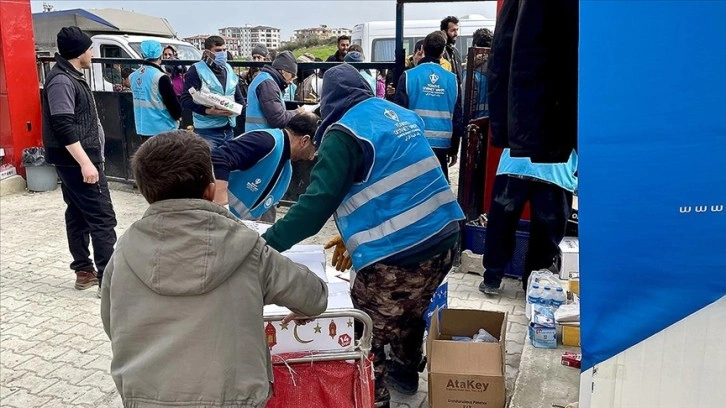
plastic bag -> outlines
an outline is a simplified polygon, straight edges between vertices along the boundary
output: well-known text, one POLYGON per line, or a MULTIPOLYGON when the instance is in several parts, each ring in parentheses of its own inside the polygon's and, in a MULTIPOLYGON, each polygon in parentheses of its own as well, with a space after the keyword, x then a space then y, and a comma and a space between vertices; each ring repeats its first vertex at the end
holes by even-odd
POLYGON ((45 156, 45 152, 43 147, 31 147, 23 150, 21 163, 23 167, 37 167, 46 165, 45 156))

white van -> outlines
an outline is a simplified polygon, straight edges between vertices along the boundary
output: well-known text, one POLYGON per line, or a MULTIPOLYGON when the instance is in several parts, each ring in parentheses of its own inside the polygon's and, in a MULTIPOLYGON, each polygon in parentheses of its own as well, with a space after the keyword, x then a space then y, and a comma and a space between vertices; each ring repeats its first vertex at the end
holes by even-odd
MULTIPOLYGON (((92 37, 93 45, 92 45, 94 57, 107 58, 121 58, 142 59, 140 47, 141 42, 147 40, 157 40, 164 46, 171 45, 177 49, 179 60, 190 60, 197 61, 201 59, 201 52, 190 44, 186 42, 168 38, 149 36, 133 35, 99 34, 92 37)), ((90 77, 92 89, 98 91, 113 91, 113 84, 120 82, 121 71, 125 64, 102 64, 94 63, 90 77)), ((138 67, 133 65, 132 70, 138 67)))
MULTIPOLYGON (((395 32, 396 26, 395 21, 376 21, 356 25, 353 30, 351 43, 360 45, 364 51, 366 58, 372 62, 388 62, 395 61, 395 32)), ((472 45, 473 33, 480 28, 487 28, 494 32, 495 20, 487 18, 481 15, 473 14, 459 18, 459 35, 456 46, 464 60, 468 49, 472 45)), ((410 20, 404 22, 404 33, 403 46, 407 55, 411 55, 416 42, 423 39, 432 32, 440 29, 440 20, 410 20)))

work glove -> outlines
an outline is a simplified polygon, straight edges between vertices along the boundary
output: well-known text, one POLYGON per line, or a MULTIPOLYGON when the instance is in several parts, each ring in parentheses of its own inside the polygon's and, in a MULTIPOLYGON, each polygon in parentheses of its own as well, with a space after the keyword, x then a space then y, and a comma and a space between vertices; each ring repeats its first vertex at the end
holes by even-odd
POLYGON ((335 247, 333 254, 331 265, 335 266, 336 270, 341 272, 351 268, 352 266, 352 260, 349 254, 346 249, 345 245, 340 235, 338 235, 330 240, 325 246, 324 249, 329 249, 335 247))

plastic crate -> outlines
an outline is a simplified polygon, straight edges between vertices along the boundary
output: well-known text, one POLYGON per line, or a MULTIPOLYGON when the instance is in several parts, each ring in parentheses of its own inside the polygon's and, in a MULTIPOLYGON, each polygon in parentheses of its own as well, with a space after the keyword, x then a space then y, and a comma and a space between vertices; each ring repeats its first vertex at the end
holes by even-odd
MULTIPOLYGON (((512 258, 505 268, 505 275, 517 278, 522 278, 524 274, 525 264, 525 260, 528 249, 529 233, 529 227, 530 223, 527 221, 520 221, 516 234, 515 245, 515 249, 512 258)), ((465 225, 465 236, 464 249, 468 249, 477 254, 484 254, 485 239, 486 233, 486 227, 470 224, 465 225)))

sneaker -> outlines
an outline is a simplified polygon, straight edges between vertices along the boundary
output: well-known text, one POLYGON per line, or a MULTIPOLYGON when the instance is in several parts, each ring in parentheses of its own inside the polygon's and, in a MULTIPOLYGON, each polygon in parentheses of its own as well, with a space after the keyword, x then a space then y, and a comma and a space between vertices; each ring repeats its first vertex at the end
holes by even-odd
POLYGON ((98 281, 97 277, 96 272, 90 271, 76 271, 76 276, 75 289, 80 290, 85 290, 90 288, 94 286, 98 286, 98 281))
POLYGON ((418 371, 415 369, 408 368, 389 360, 386 380, 387 384, 393 389, 398 392, 405 395, 413 395, 417 393, 419 384, 419 378, 418 371))
POLYGON ((488 284, 486 284, 483 280, 479 286, 479 291, 485 294, 490 295, 499 295, 501 292, 501 284, 496 286, 488 284))
POLYGON ((97 290, 97 294, 96 292, 98 298, 101 299, 102 295, 102 291, 100 285, 97 290))

